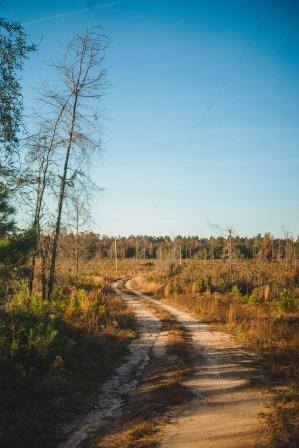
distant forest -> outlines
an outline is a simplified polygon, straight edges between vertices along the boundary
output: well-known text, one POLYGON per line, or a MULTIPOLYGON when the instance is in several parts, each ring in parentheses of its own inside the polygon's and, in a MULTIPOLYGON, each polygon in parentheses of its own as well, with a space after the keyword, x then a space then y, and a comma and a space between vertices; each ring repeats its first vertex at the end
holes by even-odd
POLYGON ((259 259, 271 261, 277 261, 282 260, 296 264, 299 253, 299 238, 295 239, 287 235, 283 238, 273 238, 270 233, 260 234, 253 237, 227 236, 221 236, 206 238, 195 236, 184 237, 178 236, 173 239, 168 236, 142 236, 116 237, 101 236, 92 232, 83 232, 78 235, 71 233, 63 234, 60 243, 61 256, 73 257, 77 255, 88 260, 95 258, 113 258, 115 254, 115 245, 118 258, 155 259, 225 259, 230 258, 230 253, 234 259, 259 259))

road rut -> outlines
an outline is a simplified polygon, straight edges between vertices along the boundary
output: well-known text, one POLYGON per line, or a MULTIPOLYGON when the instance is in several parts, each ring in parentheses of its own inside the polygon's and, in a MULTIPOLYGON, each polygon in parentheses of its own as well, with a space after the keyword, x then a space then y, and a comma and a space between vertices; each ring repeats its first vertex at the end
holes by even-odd
POLYGON ((118 284, 117 282, 112 285, 112 289, 115 293, 123 298, 133 310, 138 321, 139 326, 138 337, 131 342, 129 348, 129 354, 124 364, 117 369, 115 375, 103 385, 99 394, 95 408, 89 412, 86 416, 65 429, 65 433, 68 434, 67 441, 61 444, 61 448, 76 448, 81 447, 84 442, 95 435, 99 429, 111 421, 113 421, 120 415, 124 400, 130 390, 134 389, 143 373, 149 359, 149 352, 154 346, 156 351, 160 349, 163 355, 163 342, 160 338, 161 321, 145 306, 121 290, 117 288, 118 284))

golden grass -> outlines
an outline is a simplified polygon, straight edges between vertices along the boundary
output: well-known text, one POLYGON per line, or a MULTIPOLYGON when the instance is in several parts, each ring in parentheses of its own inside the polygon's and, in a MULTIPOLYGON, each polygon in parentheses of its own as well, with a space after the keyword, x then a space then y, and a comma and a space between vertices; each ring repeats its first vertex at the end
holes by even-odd
POLYGON ((296 276, 291 269, 287 269, 279 263, 243 262, 234 267, 234 281, 241 286, 247 285, 248 293, 256 288, 258 300, 253 301, 248 303, 248 297, 240 295, 234 296, 225 287, 227 267, 224 263, 219 262, 214 265, 210 262, 201 261, 187 263, 170 274, 169 266, 165 265, 164 269, 155 270, 151 273, 146 275, 144 280, 148 279, 149 285, 153 282, 163 287, 163 300, 178 308, 188 312, 201 320, 217 324, 218 329, 231 332, 242 345, 260 354, 261 358, 270 376, 272 386, 269 391, 275 394, 265 418, 269 424, 269 440, 268 446, 272 448, 294 448, 299 446, 299 390, 298 386, 299 374, 299 311, 287 312, 280 312, 277 303, 280 291, 287 287, 296 297, 296 276), (212 286, 209 290, 203 293, 195 292, 197 279, 203 279, 212 286))
MULTIPOLYGON (((123 277, 135 277, 133 285, 137 289, 161 297, 169 303, 190 313, 202 320, 217 324, 220 329, 231 332, 245 346, 259 353, 272 379, 273 391, 277 392, 266 417, 270 425, 272 433, 269 446, 277 448, 297 448, 299 441, 298 417, 299 411, 298 394, 299 364, 299 312, 282 312, 277 305, 280 295, 285 287, 294 297, 298 297, 298 275, 290 265, 278 262, 267 262, 259 260, 233 260, 233 278, 231 283, 228 274, 228 263, 221 260, 187 260, 180 265, 166 261, 150 260, 131 260, 119 260, 117 273, 113 260, 97 260, 82 264, 81 269, 85 275, 100 276, 101 280, 108 283, 115 279, 123 277), (231 292, 232 285, 237 285, 241 293, 240 297, 232 297, 231 292), (248 300, 253 291, 255 291, 254 300, 248 300), (204 283, 204 292, 198 292, 204 283)), ((131 420, 130 426, 120 432, 107 447, 148 447, 153 439, 150 420, 145 423, 138 415, 136 421, 131 420), (115 444, 118 436, 120 445, 115 444)), ((179 352, 181 346, 180 337, 174 329, 172 347, 179 352)), ((65 273, 70 268, 66 261, 61 267, 65 273)), ((167 323, 167 315, 163 319, 167 323)))

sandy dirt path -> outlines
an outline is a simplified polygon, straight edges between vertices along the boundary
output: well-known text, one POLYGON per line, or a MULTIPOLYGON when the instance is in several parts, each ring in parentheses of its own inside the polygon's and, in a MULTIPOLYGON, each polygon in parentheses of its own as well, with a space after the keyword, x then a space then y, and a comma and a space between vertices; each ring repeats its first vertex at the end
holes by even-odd
POLYGON ((67 435, 67 441, 61 444, 61 448, 74 448, 81 447, 83 443, 91 437, 103 426, 116 419, 121 413, 124 400, 129 392, 135 388, 148 362, 151 348, 162 357, 164 354, 164 346, 165 342, 160 334, 161 322, 148 308, 118 288, 118 281, 112 285, 113 291, 118 295, 123 298, 133 310, 138 321, 139 328, 138 337, 131 342, 129 346, 129 354, 125 362, 116 371, 115 375, 103 385, 98 395, 97 404, 85 417, 74 423, 64 431, 67 435))
POLYGON ((262 446, 264 428, 258 415, 265 410, 264 405, 267 401, 267 396, 263 389, 263 377, 259 369, 256 356, 241 349, 230 336, 218 331, 213 331, 209 325, 200 322, 189 314, 156 300, 152 299, 133 289, 128 280, 126 287, 141 297, 149 300, 168 311, 191 333, 193 343, 194 375, 184 383, 195 395, 194 399, 172 411, 173 422, 165 427, 162 435, 161 448, 250 448, 262 446))

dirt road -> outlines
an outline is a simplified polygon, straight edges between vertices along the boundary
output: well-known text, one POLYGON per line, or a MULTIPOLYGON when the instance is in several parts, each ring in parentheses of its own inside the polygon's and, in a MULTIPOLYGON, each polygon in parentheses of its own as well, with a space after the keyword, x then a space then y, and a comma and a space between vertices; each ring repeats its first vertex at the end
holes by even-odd
MULTIPOLYGON (((217 331, 213 331, 209 325, 200 322, 189 314, 150 298, 146 298, 169 312, 191 333, 194 365, 194 375, 184 383, 194 394, 195 398, 187 403, 180 406, 171 413, 175 417, 173 422, 165 427, 162 435, 161 448, 232 448, 250 448, 262 446, 264 427, 258 415, 263 411, 267 399, 266 394, 263 390, 263 378, 258 367, 256 356, 241 349, 230 336, 217 331)), ((128 280, 126 286, 137 295, 145 298, 143 294, 132 289, 128 280)))
MULTIPOLYGON (((61 446, 65 448, 86 447, 115 447, 114 439, 109 443, 101 442, 100 430, 109 431, 112 425, 116 429, 122 415, 131 412, 127 408, 127 397, 136 387, 138 395, 138 383, 143 374, 147 372, 147 364, 151 353, 157 359, 169 364, 165 336, 161 330, 161 321, 150 307, 150 303, 169 312, 173 319, 186 329, 191 338, 190 350, 193 362, 192 375, 183 381, 182 387, 189 391, 186 395, 193 398, 180 401, 178 406, 167 408, 167 418, 163 419, 164 424, 159 424, 159 438, 156 433, 153 446, 164 448, 256 448, 262 446, 264 427, 258 415, 264 410, 263 404, 268 400, 266 394, 263 390, 263 378, 258 367, 258 360, 256 356, 241 349, 229 335, 213 330, 210 326, 197 320, 190 315, 160 301, 151 298, 133 289, 130 281, 121 282, 121 290, 116 282, 113 286, 114 292, 123 298, 133 309, 139 322, 139 336, 129 345, 130 353, 124 365, 118 368, 113 378, 104 384, 98 398, 98 405, 82 420, 74 424, 68 431, 68 440, 61 446)), ((123 444, 119 442, 117 447, 150 446, 148 445, 123 444)), ((119 423, 120 436, 130 422, 124 424, 119 423)))

